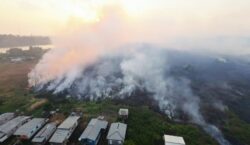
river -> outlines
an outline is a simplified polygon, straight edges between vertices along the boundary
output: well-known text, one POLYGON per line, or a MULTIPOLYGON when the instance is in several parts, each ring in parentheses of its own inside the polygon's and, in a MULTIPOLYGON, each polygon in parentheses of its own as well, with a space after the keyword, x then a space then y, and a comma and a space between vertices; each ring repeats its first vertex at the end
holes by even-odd
MULTIPOLYGON (((24 50, 29 50, 30 46, 21 46, 19 47, 4 48, 0 48, 0 54, 3 53, 5 53, 12 48, 18 48, 24 50)), ((51 49, 55 47, 52 45, 34 45, 31 47, 39 47, 45 50, 47 49, 51 49)))

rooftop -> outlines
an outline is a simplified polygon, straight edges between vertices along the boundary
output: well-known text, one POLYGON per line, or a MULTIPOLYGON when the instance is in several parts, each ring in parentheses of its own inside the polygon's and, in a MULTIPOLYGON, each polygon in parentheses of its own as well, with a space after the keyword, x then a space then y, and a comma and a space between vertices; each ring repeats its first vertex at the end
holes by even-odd
POLYGON ((80 140, 85 139, 96 140, 96 138, 97 138, 99 134, 102 129, 106 129, 108 124, 108 122, 103 120, 95 119, 91 119, 91 120, 88 125, 87 127, 82 134, 79 139, 80 140))
POLYGON ((3 133, 0 132, 0 143, 4 142, 7 138, 8 140, 8 136, 3 133))
POLYGON ((60 125, 58 128, 63 129, 69 129, 73 127, 76 122, 78 122, 78 121, 80 117, 78 116, 70 116, 61 124, 60 125))
POLYGON ((39 129, 39 127, 41 128, 47 121, 47 119, 41 118, 33 118, 33 119, 26 123, 17 130, 14 134, 17 135, 25 135, 29 136, 29 134, 33 131, 35 131, 39 129))
POLYGON ((1 125, 14 118, 15 117, 15 113, 3 113, 5 114, 1 114, 0 117, 0 125, 1 125))
POLYGON ((55 133, 53 135, 49 142, 56 143, 62 143, 69 138, 70 130, 62 129, 57 129, 55 133))
POLYGON ((19 116, 15 118, 4 124, 0 126, 0 132, 2 132, 8 134, 10 131, 11 133, 11 130, 17 127, 25 122, 29 119, 31 118, 28 116, 19 116))
POLYGON ((185 145, 185 141, 184 141, 183 137, 175 136, 168 135, 164 135, 164 137, 165 145, 185 145))
POLYGON ((112 123, 109 130, 107 138, 109 140, 113 140, 124 141, 125 139, 127 127, 127 125, 123 123, 112 123))
POLYGON ((119 115, 128 115, 129 114, 129 110, 127 109, 121 108, 119 111, 119 115))
POLYGON ((36 136, 33 138, 32 142, 38 142, 36 143, 43 142, 45 140, 47 141, 51 135, 55 132, 56 128, 56 124, 54 123, 50 123, 48 124, 38 132, 36 136))
POLYGON ((53 135, 49 142, 56 143, 62 143, 70 137, 72 133, 72 128, 74 128, 76 123, 78 123, 78 121, 80 117, 78 116, 69 116, 57 129, 53 135))

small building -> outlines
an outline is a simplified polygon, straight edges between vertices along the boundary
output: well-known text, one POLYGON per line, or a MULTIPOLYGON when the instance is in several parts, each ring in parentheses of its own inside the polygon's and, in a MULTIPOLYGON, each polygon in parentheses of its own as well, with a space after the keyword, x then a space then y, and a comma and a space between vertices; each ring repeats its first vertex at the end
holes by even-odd
POLYGON ((185 141, 184 141, 183 137, 175 136, 168 135, 164 135, 163 139, 164 138, 165 145, 185 145, 185 141))
POLYGON ((0 126, 0 143, 4 142, 7 139, 12 135, 14 134, 16 130, 30 119, 30 117, 28 116, 19 116, 11 120, 0 126))
POLYGON ((125 139, 127 127, 127 125, 123 123, 112 123, 109 130, 107 137, 108 143, 108 145, 123 145, 125 139))
POLYGON ((5 114, 1 114, 0 117, 0 125, 2 125, 8 121, 14 118, 15 117, 15 113, 3 113, 5 114))
POLYGON ((78 122, 80 118, 79 116, 69 116, 56 130, 54 134, 51 138, 49 142, 50 142, 51 145, 66 145, 68 141, 68 140, 77 126, 78 124, 78 122))
POLYGON ((91 119, 91 120, 86 128, 80 137, 79 140, 82 143, 80 144, 87 145, 97 145, 102 134, 107 128, 108 124, 108 122, 104 120, 96 119, 91 119))
POLYGON ((57 127, 56 123, 50 123, 48 124, 39 131, 33 139, 32 142, 33 143, 36 145, 43 145, 47 143, 50 138, 56 130, 56 125, 57 127))
POLYGON ((18 129, 17 130, 14 134, 15 135, 20 139, 23 140, 28 140, 36 134, 34 133, 36 133, 47 123, 48 119, 40 118, 33 118, 33 119, 23 125, 18 129))
POLYGON ((127 119, 129 114, 129 110, 127 109, 121 108, 118 113, 119 117, 123 119, 127 119))

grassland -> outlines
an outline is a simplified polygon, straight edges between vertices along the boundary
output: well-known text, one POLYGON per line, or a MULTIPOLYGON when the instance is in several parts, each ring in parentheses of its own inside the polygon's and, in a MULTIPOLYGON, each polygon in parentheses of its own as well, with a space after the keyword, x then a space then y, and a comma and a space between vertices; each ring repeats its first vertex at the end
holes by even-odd
MULTIPOLYGON (((44 112, 52 110, 59 109, 59 113, 51 120, 62 120, 73 111, 77 110, 83 112, 83 117, 78 128, 74 133, 73 137, 70 144, 78 145, 77 139, 86 126, 88 122, 91 118, 103 115, 110 122, 118 121, 117 112, 119 108, 124 107, 129 108, 130 112, 129 119, 127 120, 128 126, 127 136, 125 145, 159 145, 163 144, 162 134, 167 134, 183 136, 187 144, 188 145, 218 145, 215 140, 214 140, 198 127, 194 125, 174 123, 165 116, 153 111, 146 106, 129 106, 110 100, 91 102, 80 102, 75 100, 69 99, 57 102, 54 101, 49 98, 47 99, 36 98, 34 94, 27 89, 27 74, 36 63, 36 61, 25 61, 20 63, 0 62, 0 113, 19 110, 18 111, 28 115, 32 115, 36 117, 40 117, 44 116, 44 112)), ((223 130, 227 136, 232 137, 240 143, 238 144, 249 145, 250 137, 249 132, 250 128, 249 124, 241 121, 236 115, 232 113, 230 118, 223 130)), ((5 144, 12 144, 16 140, 12 138, 5 144)), ((102 144, 106 143, 104 137, 102 143, 102 144)))

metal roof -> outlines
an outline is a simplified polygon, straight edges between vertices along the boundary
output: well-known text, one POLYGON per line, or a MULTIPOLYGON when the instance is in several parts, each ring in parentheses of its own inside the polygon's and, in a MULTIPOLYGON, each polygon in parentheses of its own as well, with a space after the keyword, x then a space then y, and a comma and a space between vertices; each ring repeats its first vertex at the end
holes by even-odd
POLYGON ((185 141, 184 141, 183 137, 175 136, 168 135, 164 135, 164 137, 165 145, 185 145, 185 141))
POLYGON ((13 113, 3 113, 5 114, 1 114, 0 117, 0 125, 1 125, 14 118, 15 116, 15 114, 13 113))
POLYGON ((55 133, 53 135, 49 142, 54 143, 62 143, 69 138, 71 134, 70 131, 71 130, 63 129, 57 129, 55 133))
POLYGON ((79 141, 83 139, 97 140, 95 139, 97 138, 99 134, 102 129, 106 129, 108 124, 108 122, 103 120, 93 119, 92 118, 87 127, 82 134, 79 139, 79 141))
POLYGON ((124 141, 125 139, 127 127, 127 125, 123 123, 112 123, 109 130, 107 138, 109 140, 111 140, 124 141))
POLYGON ((0 132, 0 143, 4 142, 7 138, 8 140, 8 136, 5 134, 0 132))
POLYGON ((41 128, 43 127, 43 126, 47 121, 47 119, 41 118, 33 118, 33 119, 21 126, 14 134, 15 135, 23 135, 29 137, 30 137, 35 133, 41 128))
POLYGON ((57 129, 53 135, 49 142, 54 143, 62 143, 70 137, 74 130, 76 126, 74 125, 79 123, 78 122, 78 121, 80 117, 78 116, 69 116, 57 129))
POLYGON ((119 115, 128 115, 129 114, 129 110, 127 109, 121 108, 119 111, 119 115))
POLYGON ((48 140, 52 135, 55 131, 56 129, 56 124, 54 123, 50 123, 48 124, 40 130, 34 138, 33 138, 32 142, 39 143, 41 143, 45 141, 49 141, 48 140))
POLYGON ((70 116, 61 124, 60 125, 58 128, 65 129, 69 129, 73 127, 75 123, 77 123, 80 117, 78 116, 70 116))
POLYGON ((18 117, 17 117, 0 126, 0 143, 4 141, 11 135, 16 131, 16 129, 30 119, 30 117, 28 116, 20 116, 18 117))
POLYGON ((2 132, 6 134, 8 134, 10 131, 26 122, 29 118, 30 120, 30 117, 28 116, 19 116, 15 118, 4 124, 0 126, 0 132, 2 132))

